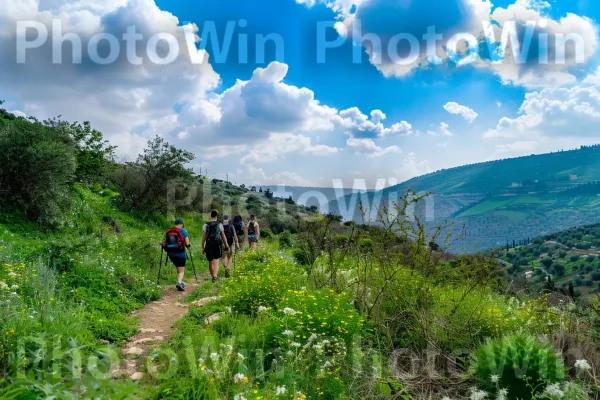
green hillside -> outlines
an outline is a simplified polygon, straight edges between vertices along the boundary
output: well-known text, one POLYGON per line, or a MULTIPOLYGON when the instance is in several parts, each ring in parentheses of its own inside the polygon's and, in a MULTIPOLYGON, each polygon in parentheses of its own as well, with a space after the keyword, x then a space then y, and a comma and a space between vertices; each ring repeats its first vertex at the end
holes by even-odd
POLYGON ((527 281, 528 286, 541 290, 547 288, 548 275, 557 288, 567 289, 571 282, 575 290, 575 294, 586 297, 600 293, 600 223, 574 228, 542 237, 525 244, 519 243, 514 247, 512 243, 508 243, 507 247, 496 251, 497 256, 507 264, 506 271, 510 277, 523 282, 527 273, 531 272, 531 277, 527 281))
MULTIPOLYGON (((432 230, 447 222, 451 225, 445 230, 451 235, 465 239, 454 244, 452 250, 457 252, 476 251, 496 247, 508 240, 530 238, 590 223, 600 222, 600 145, 574 150, 495 161, 458 167, 415 178, 396 186, 388 188, 381 192, 381 203, 374 205, 374 194, 367 194, 360 197, 370 211, 364 219, 372 221, 377 221, 377 210, 390 205, 394 198, 401 198, 409 189, 418 193, 430 193, 429 198, 416 207, 415 212, 432 230)), ((346 212, 350 196, 330 202, 330 209, 347 219, 362 221, 363 217, 357 207, 346 212)))

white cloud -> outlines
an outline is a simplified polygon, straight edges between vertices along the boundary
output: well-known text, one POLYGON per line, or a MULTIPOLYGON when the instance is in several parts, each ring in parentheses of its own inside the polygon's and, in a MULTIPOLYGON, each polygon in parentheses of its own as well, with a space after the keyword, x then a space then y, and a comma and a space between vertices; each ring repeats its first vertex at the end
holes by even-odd
POLYGON ((397 146, 390 146, 386 148, 382 148, 376 145, 372 139, 362 138, 348 138, 347 143, 348 149, 355 151, 357 155, 365 155, 371 158, 384 156, 390 154, 397 154, 401 153, 401 149, 397 146))
MULTIPOLYGON (((519 37, 523 37, 526 26, 531 23, 537 24, 533 37, 530 56, 524 63, 517 63, 512 55, 512 44, 508 43, 502 64, 493 63, 485 52, 479 52, 475 66, 491 71, 500 77, 503 83, 524 86, 529 88, 552 87, 575 83, 575 76, 570 72, 573 67, 587 63, 598 49, 597 25, 589 18, 570 13, 559 19, 553 19, 548 12, 549 3, 542 0, 517 0, 506 7, 494 7, 490 0, 447 0, 437 5, 437 13, 430 12, 429 3, 409 0, 390 1, 384 0, 319 0, 337 13, 338 21, 336 25, 339 35, 349 35, 356 45, 361 41, 361 36, 369 39, 378 38, 374 41, 365 39, 362 43, 371 63, 386 77, 402 78, 421 68, 430 68, 436 64, 447 64, 450 58, 445 48, 452 36, 458 33, 467 33, 479 38, 490 38, 494 42, 500 42, 503 30, 509 27, 511 22, 515 22, 519 37), (418 39, 420 49, 413 60, 398 63, 391 57, 388 46, 392 37, 401 33, 407 33, 418 39), (576 52, 568 45, 564 64, 555 63, 557 35, 572 35, 581 36, 583 45, 583 63, 576 63, 576 52), (427 54, 427 43, 423 36, 431 26, 436 26, 436 34, 442 35, 433 53, 427 54), (532 52, 548 47, 549 63, 539 62, 539 55, 532 52), (482 22, 492 22, 494 37, 485 33, 482 22), (548 35, 548 46, 540 40, 540 32, 548 35), (546 27, 539 27, 542 20, 546 23, 546 27), (432 62, 434 56, 440 59, 436 62, 432 62), (381 48, 376 44, 379 40, 382 44, 381 48)), ((401 58, 408 58, 410 49, 405 39, 400 44, 401 51, 396 54, 401 58)), ((458 47, 458 53, 466 56, 467 46, 458 47)), ((312 7, 318 1, 301 1, 312 7)))
POLYGON ((187 53, 183 27, 175 16, 159 9, 153 0, 92 0, 88 1, 24 0, 17 2, 10 0, 0 0, 0 46, 5 56, 0 59, 0 86, 3 95, 14 99, 23 112, 41 119, 62 115, 67 120, 89 120, 112 141, 122 146, 119 150, 124 153, 138 153, 150 134, 165 132, 162 116, 172 115, 174 105, 200 99, 219 84, 220 79, 208 62, 195 65, 191 63, 187 53), (121 55, 113 64, 102 66, 93 63, 86 50, 80 64, 70 63, 72 45, 64 45, 63 64, 52 64, 52 20, 61 20, 63 34, 73 33, 80 37, 85 49, 92 35, 102 32, 121 38, 130 25, 145 39, 138 43, 140 57, 145 57, 141 66, 126 62, 126 52, 123 45, 121 55), (50 33, 47 43, 38 49, 28 51, 26 64, 16 64, 16 21, 37 21, 47 26, 50 33), (173 63, 163 66, 150 63, 141 48, 151 36, 158 33, 168 33, 177 38, 181 51, 173 63))
POLYGON ((495 128, 488 131, 484 134, 484 138, 526 138, 551 137, 597 137, 600 124, 600 86, 596 85, 597 77, 593 75, 584 80, 587 84, 576 85, 569 88, 556 88, 527 93, 519 111, 519 116, 515 118, 504 117, 500 120, 495 128))
POLYGON ((415 177, 430 173, 432 170, 427 160, 418 160, 416 155, 413 151, 406 156, 404 160, 401 168, 397 168, 393 170, 394 173, 399 182, 403 182, 415 177))
POLYGON ((387 127, 382 122, 388 117, 380 110, 373 110, 369 117, 361 112, 358 108, 354 107, 349 109, 343 110, 334 119, 334 124, 342 129, 352 137, 357 138, 371 138, 406 135, 412 134, 412 125, 405 120, 387 127))
POLYGON ((317 187, 324 185, 324 180, 321 178, 314 180, 307 179, 294 172, 284 171, 276 173, 270 175, 265 172, 264 169, 256 167, 252 165, 247 165, 242 171, 241 169, 237 171, 237 175, 243 178, 247 183, 258 186, 261 185, 281 185, 292 186, 317 187))
POLYGON ((241 164, 249 164, 266 163, 271 162, 279 158, 291 153, 307 154, 321 156, 336 154, 339 150, 338 148, 322 145, 313 145, 311 138, 302 135, 294 134, 271 134, 267 140, 259 144, 240 159, 241 164))
POLYGON ((462 116, 465 120, 471 123, 478 117, 478 113, 477 113, 472 109, 468 107, 459 104, 455 102, 450 102, 444 105, 444 109, 449 113, 462 116))
POLYGON ((500 144, 496 145, 496 152, 494 158, 495 158, 503 154, 519 154, 530 153, 538 148, 538 142, 534 141, 517 141, 517 142, 506 144, 500 144))
POLYGON ((433 131, 428 131, 428 135, 433 136, 448 136, 446 137, 453 136, 453 135, 449 128, 449 125, 444 122, 441 122, 439 127, 437 130, 433 131))

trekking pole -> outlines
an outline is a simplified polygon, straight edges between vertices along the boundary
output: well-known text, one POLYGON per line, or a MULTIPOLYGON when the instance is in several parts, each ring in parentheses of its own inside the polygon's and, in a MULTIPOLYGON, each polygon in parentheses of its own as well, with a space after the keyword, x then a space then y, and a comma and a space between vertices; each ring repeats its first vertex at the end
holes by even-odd
POLYGON ((161 272, 164 249, 161 244, 161 252, 159 266, 157 281, 157 285, 159 285, 161 272))
POLYGON ((192 264, 193 270, 195 277, 197 283, 198 281, 198 276, 195 268, 195 264, 194 263, 192 254, 191 249, 188 249, 189 255, 190 255, 190 259, 192 264))

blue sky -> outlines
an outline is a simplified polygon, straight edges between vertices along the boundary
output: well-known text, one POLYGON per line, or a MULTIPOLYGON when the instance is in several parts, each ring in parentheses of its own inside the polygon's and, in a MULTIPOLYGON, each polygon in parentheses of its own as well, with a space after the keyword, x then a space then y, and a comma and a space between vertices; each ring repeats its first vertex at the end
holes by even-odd
MULTIPOLYGON (((173 63, 161 67, 144 60, 143 65, 128 65, 121 53, 115 64, 99 66, 89 62, 87 53, 81 65, 70 65, 68 56, 58 65, 52 62, 52 41, 28 52, 29 61, 19 66, 7 56, 0 63, 0 95, 11 111, 44 118, 59 115, 71 120, 89 120, 117 145, 124 160, 140 152, 147 140, 158 134, 198 155, 193 168, 209 169, 209 175, 229 178, 239 183, 331 186, 334 178, 351 186, 354 179, 364 179, 371 188, 380 177, 388 184, 444 168, 494 159, 572 148, 600 141, 596 128, 600 119, 597 22, 600 6, 591 0, 570 1, 514 0, 451 0, 427 3, 414 0, 232 0, 191 2, 179 0, 24 0, 20 9, 9 0, 0 0, 5 10, 0 37, 4 49, 14 49, 18 21, 39 21, 49 27, 53 20, 62 20, 63 31, 79 35, 85 45, 100 31, 121 37, 128 27, 135 26, 143 35, 142 44, 155 34, 172 34, 185 48, 184 25, 195 24, 199 35, 213 24, 220 39, 218 44, 208 38, 196 44, 209 54, 209 63, 194 66, 183 49, 173 63), (484 54, 469 65, 457 66, 440 47, 436 52, 443 57, 438 65, 432 65, 422 45, 415 64, 395 65, 388 54, 353 36, 359 23, 363 34, 375 35, 386 46, 394 35, 405 33, 421 39, 430 25, 444 36, 444 44, 455 33, 467 33, 483 41, 482 21, 493 21, 499 39, 503 29, 513 20, 521 36, 529 23, 539 24, 532 42, 532 50, 525 65, 492 65, 484 54), (537 36, 541 32, 553 39, 560 34, 577 34, 583 41, 582 60, 575 61, 575 51, 566 50, 567 65, 539 63, 535 50, 546 47, 537 36), (325 63, 317 63, 318 31, 326 23, 329 42, 349 31, 345 44, 327 51, 325 63), (273 44, 267 45, 264 60, 257 60, 255 35, 276 35, 284 46, 278 55, 273 44), (229 25, 235 27, 227 58, 219 61, 217 54, 229 25), (248 63, 238 59, 239 48, 248 37, 248 63)), ((400 55, 408 55, 407 42, 401 42, 400 55)), ((553 58, 556 50, 551 44, 547 48, 553 58)))

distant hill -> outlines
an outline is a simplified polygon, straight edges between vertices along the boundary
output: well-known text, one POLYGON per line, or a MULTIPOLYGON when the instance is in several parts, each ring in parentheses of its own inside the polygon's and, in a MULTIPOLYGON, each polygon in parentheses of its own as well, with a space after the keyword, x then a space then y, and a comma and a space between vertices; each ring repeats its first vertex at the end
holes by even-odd
POLYGON ((514 281, 524 283, 527 277, 528 286, 540 290, 544 288, 548 276, 550 276, 555 286, 560 289, 566 289, 571 281, 576 293, 585 297, 600 292, 600 223, 574 228, 535 239, 529 242, 517 243, 514 248, 512 243, 508 243, 507 246, 496 250, 496 256, 504 262, 506 271, 514 281))
POLYGON ((337 189, 332 188, 314 187, 286 186, 262 186, 263 190, 269 189, 277 195, 281 192, 290 193, 294 201, 301 205, 308 207, 315 206, 320 208, 321 205, 327 207, 329 203, 337 199, 337 198, 352 194, 355 190, 351 188, 337 189), (324 199, 320 202, 318 199, 324 199))
MULTIPOLYGON (((600 222, 600 144, 573 150, 480 163, 443 170, 412 179, 399 185, 385 189, 380 192, 359 196, 371 211, 366 216, 368 220, 376 220, 376 211, 396 197, 400 198, 409 188, 419 193, 431 192, 431 198, 416 207, 417 214, 426 218, 429 226, 438 226, 446 221, 454 223, 449 231, 457 235, 465 228, 465 239, 454 244, 450 249, 459 252, 479 250, 499 246, 507 240, 518 240, 535 237, 589 223, 600 222)), ((362 220, 360 213, 351 204, 351 196, 332 201, 330 209, 347 219, 362 220)))

